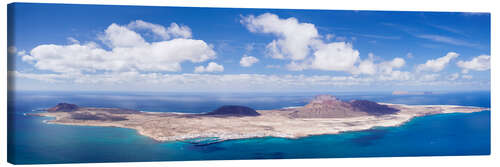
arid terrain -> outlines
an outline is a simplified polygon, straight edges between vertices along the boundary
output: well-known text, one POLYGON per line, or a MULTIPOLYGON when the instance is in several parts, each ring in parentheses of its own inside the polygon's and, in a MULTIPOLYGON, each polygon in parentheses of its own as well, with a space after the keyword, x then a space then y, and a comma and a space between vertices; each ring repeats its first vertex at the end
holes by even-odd
POLYGON ((215 138, 219 141, 234 139, 262 137, 267 136, 289 138, 298 138, 312 135, 333 134, 349 131, 366 130, 375 127, 397 126, 406 122, 415 117, 432 114, 451 113, 468 113, 489 110, 488 108, 446 105, 411 105, 379 103, 363 100, 357 100, 346 102, 329 95, 319 95, 308 104, 302 107, 271 110, 255 110, 242 106, 224 106, 209 113, 195 114, 145 112, 126 109, 80 107, 74 104, 60 103, 55 107, 47 109, 46 112, 26 114, 32 116, 54 117, 55 119, 46 121, 47 123, 71 125, 96 126, 108 126, 135 129, 141 134, 152 138, 158 141, 170 141, 203 138, 215 138))

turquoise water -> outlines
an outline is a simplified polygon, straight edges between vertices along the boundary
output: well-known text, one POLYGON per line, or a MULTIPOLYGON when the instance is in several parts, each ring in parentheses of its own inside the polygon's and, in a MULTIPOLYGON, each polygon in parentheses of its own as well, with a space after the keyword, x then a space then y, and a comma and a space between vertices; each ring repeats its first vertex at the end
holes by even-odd
MULTIPOLYGON (((38 109, 52 106, 59 102, 69 102, 85 106, 134 108, 145 111, 167 112, 205 112, 226 104, 236 104, 245 105, 258 109, 268 109, 303 105, 316 93, 289 94, 285 95, 263 94, 161 94, 84 93, 10 92, 9 96, 8 117, 8 161, 17 164, 114 162, 204 160, 251 159, 310 158, 357 157, 414 156, 469 155, 490 155, 490 111, 485 111, 467 114, 460 113, 435 115, 416 118, 399 127, 382 127, 364 131, 350 132, 334 135, 320 135, 296 139, 276 138, 271 137, 233 140, 207 145, 197 145, 186 142, 157 142, 151 139, 137 134, 135 130, 121 128, 77 126, 46 124, 42 121, 50 118, 24 116, 23 113, 34 112, 38 109)), ((387 93, 357 94, 352 93, 334 94, 345 100, 360 98, 382 102, 412 104, 449 104, 473 106, 490 107, 490 92, 462 92, 460 93, 445 93, 434 95, 419 95, 393 96, 387 93)))

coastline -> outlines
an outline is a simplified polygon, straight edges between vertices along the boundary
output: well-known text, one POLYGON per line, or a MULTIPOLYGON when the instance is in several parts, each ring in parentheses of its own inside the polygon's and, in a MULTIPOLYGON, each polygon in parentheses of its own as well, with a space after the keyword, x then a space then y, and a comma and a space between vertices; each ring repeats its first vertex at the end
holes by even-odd
POLYGON ((251 138, 272 137, 295 139, 305 137, 319 135, 337 134, 347 132, 368 130, 377 127, 392 127, 399 126, 408 122, 414 118, 428 115, 454 113, 469 113, 489 110, 489 108, 446 105, 408 105, 384 103, 379 103, 401 109, 400 113, 383 116, 364 116, 349 118, 290 118, 285 116, 290 112, 279 110, 257 110, 263 115, 256 117, 235 117, 219 118, 215 117, 199 118, 193 118, 175 117, 184 114, 170 113, 146 112, 140 112, 143 114, 136 114, 124 115, 129 119, 134 121, 77 121, 68 119, 68 113, 55 112, 31 113, 26 115, 49 117, 54 117, 54 120, 44 120, 44 123, 65 125, 80 126, 114 127, 121 128, 133 129, 139 134, 150 138, 158 142, 175 141, 182 141, 199 138, 217 138, 217 142, 228 140, 251 138), (168 123, 148 123, 152 121, 155 122, 164 121, 168 123), (195 128, 201 125, 206 125, 206 128, 195 128), (164 116, 165 113, 170 116, 164 116))

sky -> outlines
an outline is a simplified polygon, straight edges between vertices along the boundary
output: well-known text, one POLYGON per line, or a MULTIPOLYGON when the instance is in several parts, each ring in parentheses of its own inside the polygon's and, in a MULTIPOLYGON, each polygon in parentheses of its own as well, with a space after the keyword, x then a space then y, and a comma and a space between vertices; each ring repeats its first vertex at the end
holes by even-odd
POLYGON ((299 10, 265 9, 165 7, 47 4, 16 3, 8 5, 8 67, 10 90, 84 91, 142 91, 165 92, 320 92, 353 91, 357 92, 372 91, 455 91, 490 90, 490 13, 432 12, 370 11, 346 10, 299 10))

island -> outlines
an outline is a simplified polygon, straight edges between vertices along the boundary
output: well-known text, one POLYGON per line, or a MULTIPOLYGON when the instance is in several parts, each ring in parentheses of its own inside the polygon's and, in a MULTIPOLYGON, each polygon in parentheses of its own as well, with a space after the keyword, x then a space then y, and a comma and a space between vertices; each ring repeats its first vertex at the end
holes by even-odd
POLYGON ((466 106, 444 105, 412 105, 381 103, 365 100, 358 100, 344 101, 330 95, 318 95, 305 106, 268 110, 255 110, 249 107, 233 105, 223 106, 213 111, 199 114, 194 114, 159 112, 144 112, 130 109, 112 108, 83 107, 74 104, 62 103, 38 113, 30 113, 25 115, 33 116, 54 117, 45 123, 55 124, 93 126, 105 126, 135 129, 140 134, 160 142, 169 141, 186 141, 200 139, 210 139, 217 142, 234 139, 265 137, 298 138, 314 135, 335 134, 350 131, 357 131, 370 129, 376 127, 398 126, 416 117, 433 114, 454 113, 469 113, 489 110, 489 108, 466 106))

